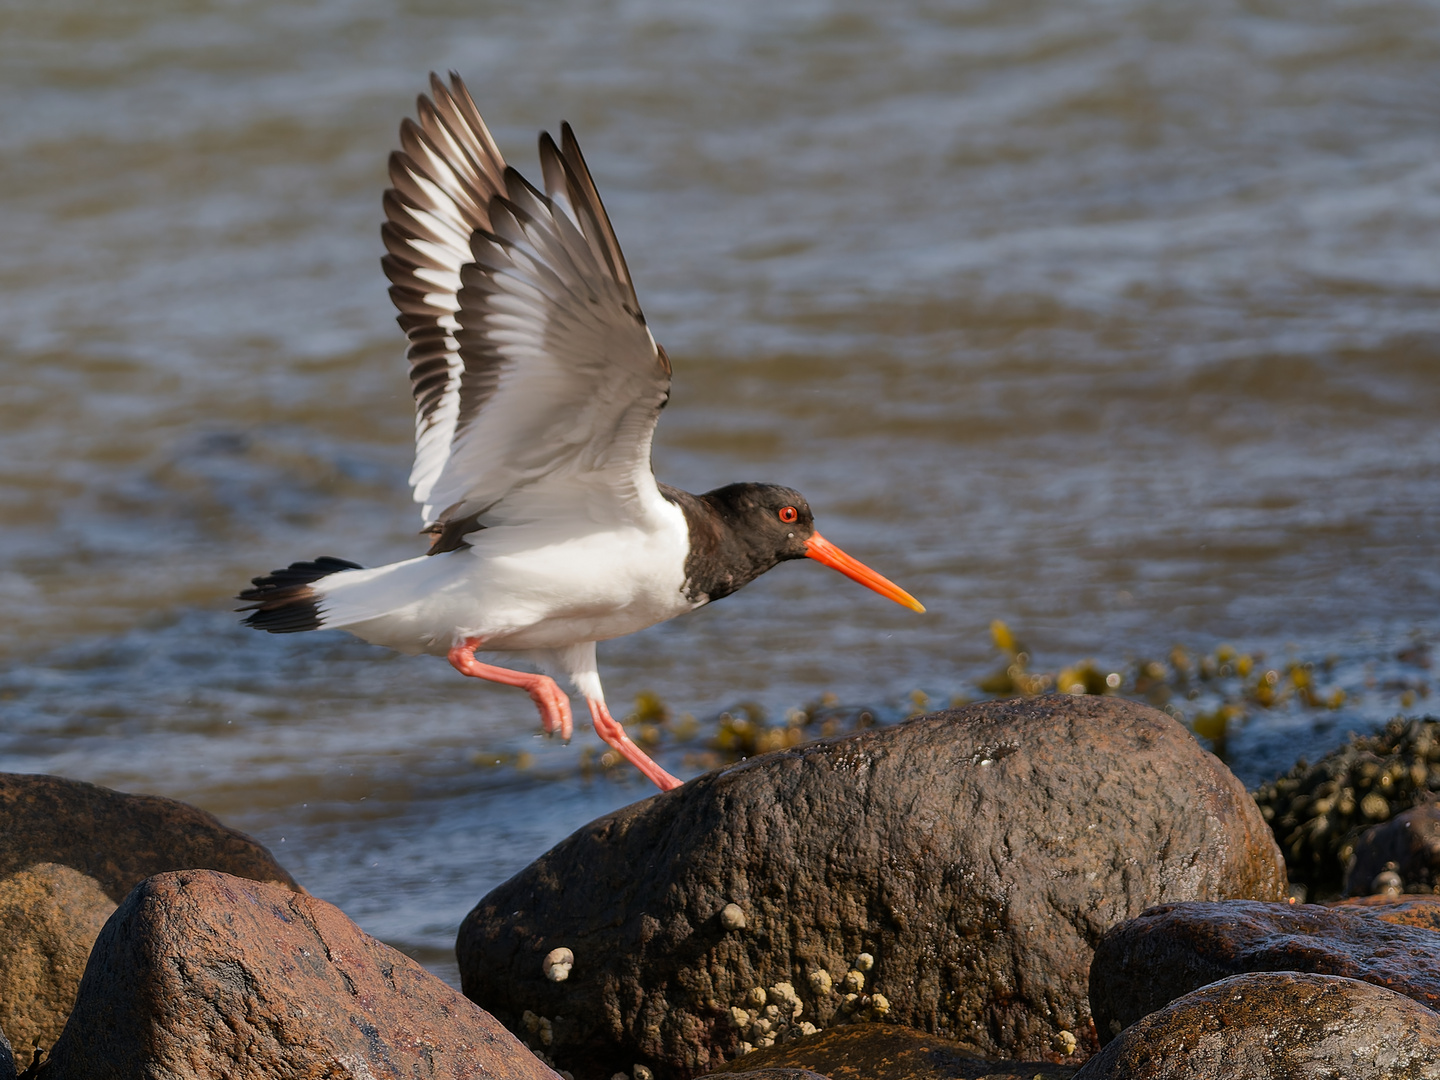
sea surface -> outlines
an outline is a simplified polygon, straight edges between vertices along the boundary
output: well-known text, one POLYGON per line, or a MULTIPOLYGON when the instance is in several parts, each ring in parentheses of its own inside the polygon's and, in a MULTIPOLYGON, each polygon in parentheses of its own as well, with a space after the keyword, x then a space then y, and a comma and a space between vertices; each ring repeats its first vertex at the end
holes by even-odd
MULTIPOLYGON (((270 637, 240 627, 231 598, 254 574, 325 553, 372 565, 420 553, 419 516, 406 488, 413 433, 402 346, 378 263, 386 157, 430 70, 463 73, 509 160, 534 177, 536 132, 573 123, 611 213, 651 326, 674 360, 676 383, 654 449, 658 476, 696 492, 740 479, 776 480, 804 491, 825 535, 922 599, 921 617, 810 563, 786 564, 716 607, 600 647, 603 679, 618 714, 643 691, 698 725, 692 749, 743 703, 772 722, 821 698, 895 720, 919 704, 981 696, 975 684, 1005 665, 989 627, 1003 620, 1039 672, 1093 657, 1102 672, 1230 646, 1264 666, 1309 664, 1326 706, 1248 707, 1220 749, 1252 785, 1398 712, 1431 712, 1429 652, 1440 616, 1440 6, 1412 1, 1165 2, 492 2, 32 0, 0 10, 0 770, 54 773, 192 801, 262 839, 310 890, 451 979, 456 925, 483 894, 585 821, 649 793, 640 779, 595 767, 596 736, 546 743, 524 694, 463 679, 439 659, 397 657, 334 632, 270 637)), ((688 776, 708 761, 675 743, 661 761, 688 776)), ((1190 724, 1210 699, 1177 693, 1169 707, 1190 724)))

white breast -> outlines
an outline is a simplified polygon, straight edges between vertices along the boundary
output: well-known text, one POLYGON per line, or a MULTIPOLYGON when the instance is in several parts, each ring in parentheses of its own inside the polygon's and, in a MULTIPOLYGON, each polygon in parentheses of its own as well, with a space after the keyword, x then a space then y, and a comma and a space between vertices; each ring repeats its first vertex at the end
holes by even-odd
POLYGON ((443 653, 462 637, 482 637, 484 650, 509 651, 556 648, 629 634, 697 607, 683 595, 689 532, 681 508, 658 498, 639 521, 619 523, 569 522, 562 531, 553 520, 488 528, 468 536, 471 548, 323 579, 325 626, 345 628, 368 641, 409 652, 443 653))

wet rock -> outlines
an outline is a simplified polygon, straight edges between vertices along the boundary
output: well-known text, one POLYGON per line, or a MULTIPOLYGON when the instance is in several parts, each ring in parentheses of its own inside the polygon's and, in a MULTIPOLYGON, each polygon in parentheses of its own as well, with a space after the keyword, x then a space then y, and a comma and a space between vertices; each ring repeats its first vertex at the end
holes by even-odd
POLYGON ((1254 796, 1281 847, 1291 880, 1306 885, 1310 900, 1340 897, 1346 869, 1363 832, 1440 793, 1440 722, 1432 718, 1405 720, 1397 717, 1376 735, 1358 736, 1312 765, 1301 760, 1287 775, 1259 788, 1254 796))
POLYGON ((0 879, 0 1026, 28 1065, 35 1047, 48 1050, 58 1038, 71 1009, 94 940, 116 906, 94 880, 69 867, 43 863, 0 879))
POLYGON ((1365 832, 1358 839, 1346 870, 1344 890, 1348 896, 1370 895, 1388 892, 1421 894, 1433 892, 1440 875, 1440 806, 1430 803, 1404 810, 1392 819, 1365 832))
POLYGON ((1423 896, 1401 896, 1397 897, 1381 896, 1358 897, 1336 902, 1329 906, 1349 910, 1357 910, 1394 924, 1411 926, 1440 932, 1440 897, 1431 895, 1423 896))
POLYGON ((140 881, 151 875, 177 869, 206 868, 294 889, 299 887, 261 844, 187 803, 154 796, 126 794, 87 783, 54 776, 0 773, 0 878, 43 862, 68 866, 95 880, 116 904, 140 881))
POLYGON ((1368 983, 1335 976, 1282 972, 1233 976, 1185 996, 1133 1024, 1074 1075, 1076 1080, 1286 1080, 1303 1077, 1342 1077, 1346 1080, 1431 1080, 1440 1075, 1440 1016, 1402 995, 1368 983))
POLYGON ((1097 946, 1090 973, 1090 998, 1095 1024, 1104 1043, 1137 1020, 1206 985, 1245 972, 1295 971, 1341 976, 1384 986, 1432 1008, 1440 1008, 1440 936, 1432 931, 1381 919, 1364 910, 1339 906, 1271 904, 1247 901, 1220 903, 1186 903, 1156 907, 1108 932, 1097 946))
POLYGON ((1035 1062, 1011 1062, 990 1060, 969 1045, 911 1029, 888 1024, 848 1025, 806 1036, 785 1045, 755 1051, 712 1072, 731 1080, 751 1076, 756 1067, 768 1074, 787 1068, 812 1070, 834 1080, 1064 1080, 1074 1075, 1077 1066, 1035 1062))
POLYGON ((505 1077, 509 1080, 556 1080, 553 1073, 492 1018, 404 955, 364 934, 334 906, 304 894, 203 869, 150 877, 128 895, 97 938, 70 1020, 47 1062, 45 1080, 123 1080, 143 1076, 201 1080, 223 1076, 246 1080, 413 1078, 505 1077))
POLYGON ((606 816, 578 831, 480 902, 463 923, 457 949, 465 993, 519 1032, 525 1012, 551 1020, 549 1053, 580 1080, 605 1080, 640 1060, 662 1077, 695 1075, 752 1049, 851 1021, 883 1019, 966 1041, 995 1056, 1066 1061, 1065 1032, 1080 1058, 1096 1047, 1085 990, 1091 949, 1106 929, 1162 899, 1284 896, 1283 864, 1265 822, 1239 782, 1174 720, 1148 707, 1117 699, 1052 697, 978 705, 752 759, 606 816), (545 980, 540 959, 558 946, 573 950, 574 966, 564 984, 545 980), (797 997, 798 1011, 771 996, 782 983, 797 997), (744 912, 744 929, 722 915, 732 903, 744 912))
POLYGON ((730 1080, 831 1080, 823 1075, 805 1069, 795 1068, 764 1068, 751 1071, 746 1071, 731 1075, 730 1080))
POLYGON ((34 1047, 49 1048, 63 1028, 93 940, 117 902, 146 876, 170 870, 204 866, 294 889, 299 887, 262 845, 189 804, 154 796, 132 795, 61 777, 0 773, 0 1023, 28 1063, 34 1047))

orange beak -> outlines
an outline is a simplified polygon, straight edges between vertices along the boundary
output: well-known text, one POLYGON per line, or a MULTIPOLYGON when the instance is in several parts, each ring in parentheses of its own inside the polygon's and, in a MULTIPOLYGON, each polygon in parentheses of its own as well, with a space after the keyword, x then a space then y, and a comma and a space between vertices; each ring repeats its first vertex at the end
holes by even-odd
POLYGON ((924 606, 902 589, 844 552, 816 533, 806 541, 806 555, 832 568, 881 595, 921 613, 925 611, 924 606))

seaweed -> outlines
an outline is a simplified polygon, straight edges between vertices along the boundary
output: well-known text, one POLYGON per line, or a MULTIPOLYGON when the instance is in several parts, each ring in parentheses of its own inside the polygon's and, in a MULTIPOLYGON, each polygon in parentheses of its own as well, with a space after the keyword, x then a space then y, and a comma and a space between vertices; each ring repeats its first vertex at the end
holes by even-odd
POLYGON ((1368 829, 1416 805, 1440 799, 1440 719, 1396 717, 1374 735, 1356 736, 1312 765, 1302 759, 1286 774, 1256 790, 1254 796, 1281 847, 1292 882, 1304 885, 1312 900, 1340 896, 1345 873, 1359 837, 1368 829))

